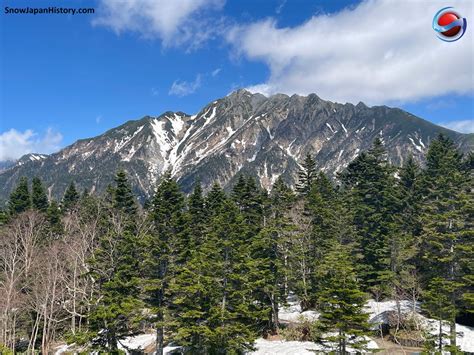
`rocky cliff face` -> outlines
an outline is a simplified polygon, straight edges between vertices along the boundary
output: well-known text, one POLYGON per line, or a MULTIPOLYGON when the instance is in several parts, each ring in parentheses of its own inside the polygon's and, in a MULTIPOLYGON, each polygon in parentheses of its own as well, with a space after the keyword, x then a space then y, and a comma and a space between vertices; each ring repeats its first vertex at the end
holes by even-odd
POLYGON ((269 97, 240 90, 206 105, 197 115, 190 116, 182 112, 167 112, 158 117, 145 117, 139 120, 128 122, 97 137, 80 140, 52 155, 29 154, 12 166, 0 173, 1 197, 4 201, 20 176, 40 176, 47 186, 50 194, 58 199, 72 179, 78 186, 96 192, 102 192, 113 179, 114 173, 119 167, 127 170, 135 191, 144 198, 151 194, 158 178, 169 168, 185 190, 190 190, 195 180, 200 179, 205 188, 217 180, 225 187, 231 186, 239 173, 253 174, 265 188, 270 188, 280 175, 288 184, 294 184, 299 164, 308 153, 315 157, 318 167, 333 177, 362 151, 368 149, 375 138, 380 137, 385 144, 392 162, 400 165, 409 154, 421 162, 430 142, 440 131, 449 136, 465 151, 472 150, 474 137, 442 128, 399 109, 384 106, 368 107, 362 103, 356 105, 334 103, 322 100, 315 93, 305 97, 296 95, 290 96, 280 94, 269 97))

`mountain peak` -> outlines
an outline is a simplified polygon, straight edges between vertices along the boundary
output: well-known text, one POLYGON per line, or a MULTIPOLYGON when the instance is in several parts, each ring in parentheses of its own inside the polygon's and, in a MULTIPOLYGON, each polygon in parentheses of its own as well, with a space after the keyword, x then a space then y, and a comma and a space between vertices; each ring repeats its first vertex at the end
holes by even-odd
POLYGON ((192 116, 180 111, 168 111, 157 117, 147 116, 139 120, 129 121, 94 138, 82 139, 52 155, 26 155, 17 164, 0 173, 1 198, 6 199, 20 176, 40 176, 55 198, 60 198, 73 178, 79 186, 97 192, 104 191, 113 180, 114 172, 119 168, 127 169, 134 191, 143 197, 150 196, 157 180, 165 170, 171 169, 173 175, 187 192, 198 178, 206 189, 217 181, 225 188, 230 188, 235 182, 238 173, 252 174, 266 188, 270 188, 279 177, 291 185, 295 183, 299 164, 307 154, 311 154, 317 162, 317 168, 326 173, 332 178, 361 152, 369 148, 373 140, 382 133, 391 163, 401 165, 405 156, 412 155, 421 163, 430 142, 440 131, 451 137, 464 150, 472 149, 472 137, 444 129, 401 110, 367 106, 360 102, 357 106, 337 104, 322 100, 315 93, 307 96, 277 94, 268 97, 240 89, 223 98, 211 102, 196 114, 192 116))

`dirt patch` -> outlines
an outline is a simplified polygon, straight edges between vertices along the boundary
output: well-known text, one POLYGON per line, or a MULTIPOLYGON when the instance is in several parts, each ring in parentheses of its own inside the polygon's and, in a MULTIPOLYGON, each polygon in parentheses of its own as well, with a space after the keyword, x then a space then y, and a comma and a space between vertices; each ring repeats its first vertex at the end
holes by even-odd
POLYGON ((389 340, 388 337, 383 338, 376 337, 371 338, 376 342, 380 349, 378 354, 402 354, 407 355, 416 354, 420 354, 423 350, 422 348, 414 347, 404 347, 389 340))

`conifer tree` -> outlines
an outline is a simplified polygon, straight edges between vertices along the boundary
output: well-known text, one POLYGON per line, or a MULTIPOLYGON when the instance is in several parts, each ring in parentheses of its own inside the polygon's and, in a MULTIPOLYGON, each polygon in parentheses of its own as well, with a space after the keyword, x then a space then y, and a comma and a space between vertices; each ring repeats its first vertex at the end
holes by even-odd
POLYGON ((277 333, 279 328, 279 308, 280 304, 285 304, 289 292, 288 287, 289 274, 288 273, 289 243, 288 239, 293 228, 288 212, 294 199, 293 193, 289 187, 285 184, 281 178, 278 178, 273 187, 270 197, 270 213, 264 226, 258 234, 252 238, 251 245, 251 257, 254 261, 254 281, 256 286, 254 292, 256 301, 259 302, 263 312, 267 312, 266 323, 264 326, 266 330, 273 333, 277 333))
POLYGON ((32 203, 32 207, 37 210, 45 213, 48 208, 48 197, 47 197, 45 189, 41 181, 38 177, 34 177, 32 181, 32 197, 31 195, 32 203))
POLYGON ((157 354, 162 354, 165 341, 165 328, 166 322, 172 302, 173 296, 170 289, 170 284, 174 278, 178 266, 184 265, 188 256, 189 238, 180 239, 184 235, 185 225, 184 212, 185 202, 184 197, 177 183, 171 176, 171 172, 167 171, 162 178, 151 204, 150 214, 154 224, 154 230, 146 241, 145 253, 144 257, 146 302, 156 316, 157 337, 156 342, 157 354))
POLYGON ((474 248, 472 222, 473 210, 472 173, 463 161, 462 155, 455 146, 453 141, 443 135, 439 135, 437 139, 432 142, 427 153, 427 168, 424 175, 424 186, 426 199, 424 202, 422 220, 423 225, 421 250, 423 251, 424 269, 424 278, 428 284, 434 280, 438 280, 437 285, 441 285, 446 290, 450 290, 447 297, 450 306, 443 307, 454 311, 443 313, 450 325, 450 339, 451 353, 455 352, 456 346, 456 327, 455 318, 459 309, 458 305, 466 296, 470 284, 468 275, 472 275, 472 261, 474 257, 474 248))
POLYGON ((189 240, 189 252, 195 248, 202 243, 203 239, 204 232, 206 220, 205 200, 203 194, 202 188, 199 180, 194 187, 193 193, 190 195, 188 205, 187 223, 188 229, 187 231, 189 240))
POLYGON ((296 189, 300 194, 304 195, 309 193, 311 189, 313 182, 316 177, 316 162, 308 152, 298 174, 298 180, 296 185, 296 189))
POLYGON ((455 354, 459 352, 455 342, 445 347, 443 341, 446 337, 446 335, 443 331, 443 325, 444 321, 454 319, 457 313, 456 306, 452 301, 452 293, 456 292, 457 284, 450 282, 438 277, 435 277, 430 281, 424 294, 422 306, 432 318, 438 320, 438 326, 437 347, 440 354, 442 354, 444 350, 448 350, 455 354))
POLYGON ((108 213, 108 222, 103 234, 99 239, 99 245, 95 252, 92 264, 92 273, 99 286, 99 293, 96 305, 93 309, 90 318, 92 328, 97 332, 96 342, 98 347, 117 354, 118 343, 123 337, 133 334, 137 329, 141 318, 140 301, 137 297, 140 291, 139 286, 139 257, 137 249, 138 243, 136 236, 136 220, 137 209, 135 200, 128 183, 126 175, 123 171, 118 171, 115 180, 116 185, 113 190, 112 208, 108 213))
POLYGON ((119 170, 115 177, 115 187, 113 192, 114 202, 114 207, 119 210, 121 210, 128 215, 132 215, 136 213, 137 209, 137 205, 127 178, 126 172, 123 170, 119 170))
POLYGON ((251 349, 253 343, 257 336, 257 324, 256 320, 265 318, 264 310, 254 302, 253 294, 255 287, 252 275, 255 271, 252 260, 248 258, 250 246, 247 240, 246 232, 247 226, 238 209, 232 201, 226 200, 218 211, 210 221, 209 229, 204 246, 208 253, 208 257, 212 262, 211 274, 213 278, 213 287, 209 290, 213 293, 209 297, 212 301, 209 310, 209 326, 210 330, 208 344, 209 353, 218 353, 225 349, 229 353, 242 353, 251 349))
POLYGON ((358 236, 363 258, 362 263, 364 270, 361 275, 366 286, 375 290, 383 288, 383 292, 388 292, 386 281, 393 279, 393 271, 391 267, 392 255, 395 251, 391 242, 398 232, 397 228, 399 215, 400 203, 397 195, 393 168, 387 161, 386 152, 380 139, 376 139, 369 151, 361 154, 354 160, 340 176, 346 189, 350 190, 351 197, 348 201, 354 214, 354 223, 358 236))
POLYGON ((28 186, 28 182, 26 177, 20 177, 18 184, 15 189, 10 195, 8 206, 8 210, 10 215, 14 215, 18 214, 27 210, 31 207, 31 198, 28 186))
POLYGON ((323 344, 341 354, 349 354, 348 346, 358 351, 364 351, 368 342, 364 337, 370 333, 370 328, 368 322, 368 314, 363 310, 366 298, 365 294, 361 291, 358 284, 354 266, 351 261, 351 255, 347 248, 337 243, 335 243, 328 252, 323 261, 323 267, 319 270, 319 274, 323 281, 322 287, 318 295, 318 301, 321 313, 317 323, 319 329, 322 333, 319 339, 323 344))
POLYGON ((80 197, 79 194, 76 189, 75 185, 73 181, 72 180, 65 192, 62 201, 62 207, 64 211, 69 211, 75 207, 78 202, 80 197))
POLYGON ((218 183, 214 183, 211 188, 205 199, 205 204, 208 215, 212 216, 216 214, 222 207, 222 206, 226 199, 226 195, 221 187, 218 183))
POLYGON ((50 232, 55 236, 56 236, 60 235, 63 231, 63 225, 61 219, 61 212, 58 204, 56 200, 52 199, 47 209, 46 213, 50 228, 50 232))

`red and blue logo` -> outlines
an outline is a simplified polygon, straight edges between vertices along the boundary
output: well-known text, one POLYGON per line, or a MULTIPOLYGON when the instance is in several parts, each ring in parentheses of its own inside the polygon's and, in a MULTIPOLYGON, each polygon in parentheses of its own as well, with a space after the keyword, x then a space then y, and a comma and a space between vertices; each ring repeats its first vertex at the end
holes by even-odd
POLYGON ((433 19, 432 26, 437 33, 438 38, 444 41, 449 42, 453 42, 459 40, 464 34, 466 30, 467 26, 467 20, 454 11, 452 7, 446 7, 439 10, 435 15, 433 19))

